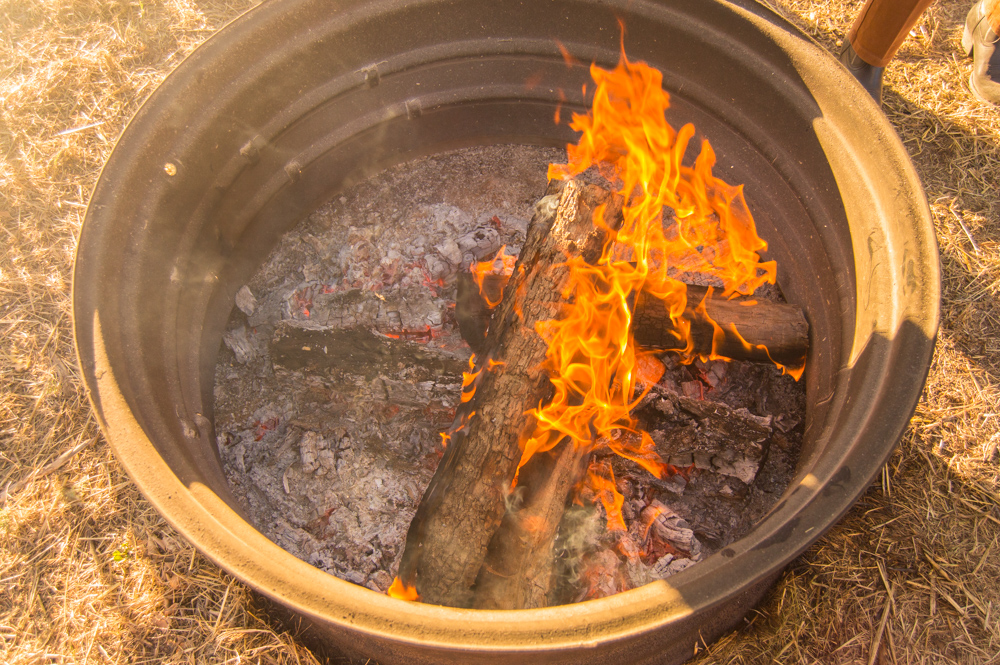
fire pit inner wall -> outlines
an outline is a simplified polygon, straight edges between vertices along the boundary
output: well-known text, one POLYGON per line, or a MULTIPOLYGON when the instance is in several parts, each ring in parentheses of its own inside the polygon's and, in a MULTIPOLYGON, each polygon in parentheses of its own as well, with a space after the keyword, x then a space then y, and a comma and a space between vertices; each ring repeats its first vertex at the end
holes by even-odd
POLYGON ((456 0, 365 1, 269 0, 230 24, 191 55, 143 105, 116 146, 92 197, 80 239, 73 285, 77 350, 95 411, 120 461, 163 516, 213 561, 304 619, 317 639, 385 663, 682 662, 699 639, 710 640, 732 626, 755 604, 782 568, 836 521, 870 483, 907 424, 926 377, 938 322, 939 266, 927 203, 903 147, 879 109, 829 54, 772 11, 750 1, 555 0, 543 2, 456 0), (344 188, 394 163, 459 147, 499 143, 560 146, 576 138, 566 126, 553 123, 554 112, 587 111, 588 67, 565 64, 559 43, 581 62, 613 67, 619 56, 619 17, 624 23, 627 55, 661 69, 672 99, 671 124, 693 123, 720 156, 714 173, 731 183, 741 183, 787 299, 805 310, 811 325, 807 381, 807 426, 797 477, 769 515, 747 537, 665 582, 578 605, 514 612, 459 610, 397 601, 326 575, 278 548, 245 522, 226 484, 215 443, 212 408, 215 361, 234 297, 286 231, 344 188))

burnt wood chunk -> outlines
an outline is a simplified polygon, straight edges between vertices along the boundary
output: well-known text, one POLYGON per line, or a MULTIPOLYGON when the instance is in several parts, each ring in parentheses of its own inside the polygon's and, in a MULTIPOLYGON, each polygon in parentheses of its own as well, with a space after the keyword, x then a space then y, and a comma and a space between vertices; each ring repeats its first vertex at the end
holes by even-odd
POLYGON ((494 314, 476 365, 475 394, 459 407, 442 460, 423 497, 410 526, 398 576, 404 584, 415 586, 422 602, 468 608, 473 603, 474 587, 491 541, 504 518, 506 504, 521 455, 519 439, 534 427, 534 419, 525 412, 547 397, 552 388, 540 367, 548 347, 535 331, 536 322, 554 318, 563 304, 560 297, 568 278, 568 269, 563 265, 567 254, 591 254, 603 245, 603 235, 592 225, 593 208, 610 198, 605 190, 569 182, 552 182, 546 196, 540 200, 521 253, 494 314))
POLYGON ((692 467, 704 473, 721 477, 720 484, 729 486, 730 495, 742 496, 754 481, 768 451, 773 431, 772 418, 752 415, 747 409, 734 409, 721 402, 708 399, 697 399, 674 393, 660 386, 654 386, 640 408, 640 415, 649 427, 658 452, 664 461, 680 469, 692 467), (691 423, 685 426, 655 427, 656 414, 675 422, 690 419, 691 423))
POLYGON ((391 338, 364 327, 309 329, 283 323, 277 326, 270 341, 270 355, 275 365, 290 370, 303 370, 320 374, 330 371, 341 370, 371 378, 396 370, 401 364, 416 368, 413 378, 417 381, 431 379, 443 375, 459 378, 467 367, 465 360, 455 354, 409 341, 391 338))
POLYGON ((484 293, 493 302, 497 302, 501 296, 508 277, 504 275, 494 274, 484 276, 482 293, 471 272, 464 272, 457 275, 457 288, 455 316, 462 337, 469 345, 475 353, 480 353, 483 347, 493 312, 487 305, 487 299, 483 297, 484 293))

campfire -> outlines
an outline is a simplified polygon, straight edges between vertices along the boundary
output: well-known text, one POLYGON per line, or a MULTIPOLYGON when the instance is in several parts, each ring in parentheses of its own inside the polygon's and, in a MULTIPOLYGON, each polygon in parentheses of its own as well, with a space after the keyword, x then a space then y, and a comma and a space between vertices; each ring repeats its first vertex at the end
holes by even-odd
MULTIPOLYGON (((468 0, 394 3, 293 1, 257 5, 186 58, 136 112, 101 172, 80 230, 73 282, 73 327, 82 376, 101 429, 136 485, 179 534, 230 574, 276 603, 326 646, 382 662, 678 662, 739 623, 787 565, 845 513, 876 476, 909 421, 930 363, 938 317, 939 260, 926 198, 904 148, 883 116, 820 46, 762 3, 569 1, 509 5, 468 0), (624 295, 633 347, 634 370, 606 389, 632 411, 584 439, 591 455, 573 468, 566 439, 518 468, 534 429, 497 428, 511 448, 470 460, 471 442, 500 407, 520 418, 558 403, 546 369, 536 363, 539 393, 532 398, 489 387, 531 369, 496 339, 519 302, 526 330, 548 350, 534 323, 563 320, 576 296, 557 289, 533 301, 541 248, 537 224, 615 238, 608 257, 654 277, 659 266, 617 246, 637 191, 621 193, 626 180, 598 164, 582 171, 560 147, 579 140, 564 119, 586 113, 597 89, 585 66, 566 67, 557 44, 578 59, 614 70, 621 44, 610 27, 617 16, 630 27, 629 53, 663 70, 677 142, 689 120, 698 128, 672 172, 685 187, 709 169, 698 148, 704 135, 719 155, 712 174, 746 186, 745 197, 767 249, 754 249, 762 261, 777 260, 776 282, 727 292, 724 280, 676 264, 666 276, 684 283, 692 349, 675 334, 675 317, 643 283, 624 295), (544 609, 512 612, 443 607, 437 587, 476 607, 496 602, 486 575, 547 583, 544 609), (774 341, 802 339, 786 305, 800 306, 808 318, 808 369, 799 382, 776 366, 801 366, 774 341), (496 534, 549 532, 557 519, 552 545, 529 564, 517 565, 521 539, 499 540, 496 534), (469 267, 497 258, 482 284, 503 282, 503 256, 515 261, 507 283, 485 302, 469 267), (451 550, 446 560, 463 567, 435 580, 425 552, 451 550), (642 452, 652 440, 662 477, 614 451, 642 452), (439 476, 491 478, 481 496, 439 476), (424 602, 408 602, 385 595, 395 578, 424 602), (442 529, 440 505, 476 532, 442 529), (551 191, 546 191, 548 164, 570 165, 551 191)), ((575 256, 598 266, 606 246, 575 243, 549 259, 556 274, 575 256)), ((660 215, 667 240, 691 215, 668 205, 660 215)), ((544 594, 530 591, 501 601, 518 607, 544 594)), ((694 246, 710 264, 721 247, 694 246)), ((583 372, 560 378, 580 385, 583 372)))
MULTIPOLYGON (((258 276, 236 296, 238 308, 224 338, 233 355, 220 361, 216 391, 221 450, 235 491, 265 533, 297 555, 339 576, 398 598, 459 607, 510 609, 540 607, 606 596, 678 573, 744 534, 781 494, 791 475, 800 439, 805 400, 800 386, 808 329, 800 309, 781 302, 774 261, 769 262, 740 189, 713 176, 715 154, 705 139, 692 163, 686 156, 696 134, 691 124, 675 129, 665 120, 669 102, 657 71, 623 55, 615 70, 592 67, 594 108, 571 121, 581 140, 561 159, 539 149, 507 149, 519 163, 548 163, 548 187, 529 219, 507 200, 498 208, 413 201, 419 212, 399 226, 400 179, 440 176, 444 157, 396 170, 358 187, 284 241, 258 276)), ((448 169, 496 154, 459 152, 448 169)), ((533 185, 521 174, 513 188, 524 202, 533 185)))

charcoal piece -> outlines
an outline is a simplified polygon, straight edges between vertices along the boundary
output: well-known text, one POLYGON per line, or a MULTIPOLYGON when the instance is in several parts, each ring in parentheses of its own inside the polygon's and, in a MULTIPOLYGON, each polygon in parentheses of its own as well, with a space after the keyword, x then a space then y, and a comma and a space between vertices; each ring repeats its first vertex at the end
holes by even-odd
POLYGON ((499 234, 497 230, 489 226, 483 226, 461 236, 456 239, 456 243, 461 251, 466 254, 471 254, 475 260, 479 261, 484 259, 491 255, 495 254, 500 245, 499 234))
POLYGON ((244 285, 237 293, 235 297, 235 305, 248 317, 253 315, 257 307, 257 301, 254 295, 248 287, 244 285))
POLYGON ((305 329, 284 323, 276 327, 270 345, 271 357, 275 365, 290 370, 304 370, 315 373, 322 373, 332 370, 343 370, 372 379, 382 374, 398 372, 399 367, 414 367, 413 380, 418 381, 432 380, 442 376, 449 376, 460 382, 462 373, 467 367, 467 361, 458 354, 410 341, 388 337, 363 328, 323 329, 305 329))
POLYGON ((233 353, 239 363, 246 364, 254 360, 258 355, 254 343, 249 336, 245 326, 240 326, 230 330, 223 334, 223 342, 233 353))
POLYGON ((463 262, 463 253, 456 241, 448 237, 443 243, 436 246, 435 248, 442 258, 443 258, 455 268, 463 262))
POLYGON ((700 471, 726 476, 726 480, 712 483, 711 493, 720 492, 725 496, 742 496, 754 481, 760 466, 767 453, 772 433, 771 418, 755 416, 744 408, 734 409, 723 403, 709 399, 696 399, 655 386, 650 393, 656 397, 647 401, 641 413, 653 425, 657 414, 687 414, 694 422, 669 428, 661 426, 651 432, 661 458, 679 468, 693 466, 700 471))

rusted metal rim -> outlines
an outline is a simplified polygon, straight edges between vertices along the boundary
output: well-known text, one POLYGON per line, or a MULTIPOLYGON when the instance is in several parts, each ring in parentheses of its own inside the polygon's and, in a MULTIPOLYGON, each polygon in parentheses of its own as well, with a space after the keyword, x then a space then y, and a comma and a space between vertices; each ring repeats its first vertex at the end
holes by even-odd
POLYGON ((779 16, 750 0, 552 0, 542 3, 511 0, 268 0, 225 28, 194 52, 140 109, 116 146, 93 195, 81 234, 74 275, 74 323, 79 360, 96 414, 120 461, 159 512, 214 562, 305 619, 316 636, 338 647, 388 663, 681 662, 697 640, 711 639, 739 621, 784 566, 835 522, 870 483, 908 423, 926 377, 938 322, 939 286, 938 256, 926 200, 903 147, 880 111, 838 63, 779 16), (397 601, 331 577, 284 552, 245 522, 225 484, 211 426, 214 365, 233 296, 285 231, 337 191, 392 163, 461 146, 507 142, 559 145, 574 137, 551 120, 556 107, 584 110, 587 67, 566 67, 558 43, 583 62, 616 63, 619 44, 618 17, 624 20, 628 53, 661 69, 674 102, 671 122, 693 121, 721 157, 716 171, 731 182, 743 182, 762 236, 769 241, 785 295, 806 310, 811 323, 806 444, 796 477, 783 499, 750 534, 707 560, 665 581, 605 599, 570 606, 513 612, 459 610, 397 601))

